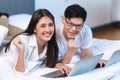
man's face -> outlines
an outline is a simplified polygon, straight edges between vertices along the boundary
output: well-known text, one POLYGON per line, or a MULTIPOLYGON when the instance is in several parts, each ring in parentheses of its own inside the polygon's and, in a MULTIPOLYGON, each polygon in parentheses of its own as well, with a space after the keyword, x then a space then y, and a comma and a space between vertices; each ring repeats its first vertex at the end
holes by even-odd
POLYGON ((81 18, 73 18, 67 19, 69 18, 62 17, 63 24, 64 26, 63 33, 66 39, 67 40, 76 38, 74 37, 79 34, 83 26, 83 19, 81 18))

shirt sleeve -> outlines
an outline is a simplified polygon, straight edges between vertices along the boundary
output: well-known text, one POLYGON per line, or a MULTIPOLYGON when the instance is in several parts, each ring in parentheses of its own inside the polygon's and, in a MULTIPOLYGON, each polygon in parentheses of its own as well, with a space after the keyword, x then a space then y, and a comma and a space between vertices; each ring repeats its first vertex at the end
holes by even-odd
POLYGON ((85 49, 91 47, 93 43, 93 41, 92 32, 89 26, 85 25, 82 32, 81 31, 82 39, 82 44, 81 48, 85 49))

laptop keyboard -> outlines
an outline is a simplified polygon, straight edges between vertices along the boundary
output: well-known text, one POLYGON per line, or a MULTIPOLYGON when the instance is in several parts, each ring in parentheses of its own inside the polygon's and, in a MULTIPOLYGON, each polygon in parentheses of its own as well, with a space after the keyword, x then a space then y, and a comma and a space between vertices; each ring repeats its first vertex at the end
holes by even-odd
POLYGON ((68 75, 66 74, 62 74, 61 71, 57 70, 43 75, 41 76, 45 77, 54 78, 65 77, 68 75))
POLYGON ((66 77, 67 77, 67 74, 66 73, 55 77, 54 78, 66 77))

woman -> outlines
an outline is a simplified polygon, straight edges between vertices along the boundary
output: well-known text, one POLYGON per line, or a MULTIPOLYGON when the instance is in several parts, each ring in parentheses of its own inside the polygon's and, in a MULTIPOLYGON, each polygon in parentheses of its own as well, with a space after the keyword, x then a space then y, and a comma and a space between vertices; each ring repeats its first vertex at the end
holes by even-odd
POLYGON ((33 62, 39 62, 39 64, 45 64, 45 66, 50 67, 55 67, 56 64, 58 60, 58 47, 56 41, 55 24, 53 15, 47 10, 45 9, 37 9, 33 14, 27 29, 23 32, 15 36, 7 45, 5 51, 7 53, 10 55, 11 55, 10 61, 11 61, 13 68, 14 66, 15 71, 21 72, 25 72, 25 71, 28 66, 28 62, 32 61, 33 62))

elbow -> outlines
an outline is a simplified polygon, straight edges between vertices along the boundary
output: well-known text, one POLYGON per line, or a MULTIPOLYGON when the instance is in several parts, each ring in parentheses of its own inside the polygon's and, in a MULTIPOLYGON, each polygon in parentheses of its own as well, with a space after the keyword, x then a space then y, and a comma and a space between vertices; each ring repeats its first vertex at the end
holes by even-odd
POLYGON ((25 71, 25 69, 20 67, 16 67, 15 69, 17 72, 21 72, 24 73, 25 71))

